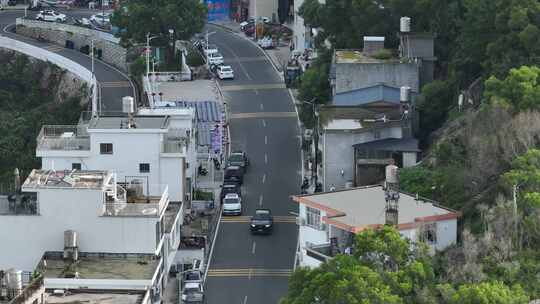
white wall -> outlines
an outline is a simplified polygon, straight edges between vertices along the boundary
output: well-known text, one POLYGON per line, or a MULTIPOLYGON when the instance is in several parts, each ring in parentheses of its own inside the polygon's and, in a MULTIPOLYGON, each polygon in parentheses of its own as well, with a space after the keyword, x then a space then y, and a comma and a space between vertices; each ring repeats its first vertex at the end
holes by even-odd
POLYGON ((415 152, 404 152, 403 155, 403 167, 408 168, 406 167, 411 167, 417 164, 417 153, 415 152))
POLYGON ((268 17, 272 21, 272 15, 275 14, 276 21, 278 21, 278 0, 251 0, 249 8, 249 17, 268 17))
POLYGON ((12 267, 27 271, 33 270, 45 251, 63 251, 64 231, 71 229, 78 232, 80 252, 134 253, 143 253, 154 254, 156 249, 156 223, 159 218, 151 217, 102 217, 103 190, 41 189, 38 194, 40 216, 0 216, 0 239, 2 243, 2 248, 0 256, 0 269, 6 269, 12 267))
MULTIPOLYGON (((300 245, 299 248, 301 255, 300 266, 317 267, 321 262, 317 260, 307 256, 305 248, 307 243, 318 244, 324 244, 329 242, 327 231, 318 230, 305 225, 301 225, 303 226, 299 226, 299 241, 300 245)), ((299 204, 299 217, 307 221, 306 210, 306 206, 303 204, 299 204)), ((327 215, 324 211, 321 211, 321 223, 322 221, 322 217, 327 215)))
MULTIPOLYGON (((437 243, 430 246, 431 248, 439 251, 443 250, 447 247, 456 243, 457 239, 457 219, 451 219, 449 220, 441 221, 437 222, 437 243)), ((418 228, 412 228, 414 229, 400 230, 401 235, 410 239, 414 241, 418 241, 418 228)))
POLYGON ((169 185, 170 201, 184 201, 181 181, 183 177, 181 167, 176 165, 184 159, 179 156, 168 158, 162 162, 160 156, 163 134, 157 133, 146 133, 134 132, 112 133, 93 132, 90 129, 91 147, 88 157, 60 157, 42 156, 42 168, 60 170, 65 169, 72 170, 72 163, 81 163, 81 169, 100 170, 112 170, 116 173, 119 182, 129 181, 140 177, 146 192, 146 182, 147 178, 150 189, 150 196, 161 196, 164 183, 169 185), (100 143, 113 143, 113 154, 100 154, 100 143), (150 173, 139 173, 139 163, 150 163, 150 173))

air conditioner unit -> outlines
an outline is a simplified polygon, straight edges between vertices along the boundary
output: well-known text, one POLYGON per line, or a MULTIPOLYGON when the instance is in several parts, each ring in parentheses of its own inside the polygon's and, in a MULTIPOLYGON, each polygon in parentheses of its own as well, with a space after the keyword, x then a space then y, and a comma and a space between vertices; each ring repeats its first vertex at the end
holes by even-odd
POLYGON ((301 226, 305 226, 306 222, 305 224, 305 219, 300 217, 296 217, 296 225, 301 226))
POLYGON ((319 228, 319 230, 326 231, 327 229, 327 224, 323 223, 320 223, 319 228))

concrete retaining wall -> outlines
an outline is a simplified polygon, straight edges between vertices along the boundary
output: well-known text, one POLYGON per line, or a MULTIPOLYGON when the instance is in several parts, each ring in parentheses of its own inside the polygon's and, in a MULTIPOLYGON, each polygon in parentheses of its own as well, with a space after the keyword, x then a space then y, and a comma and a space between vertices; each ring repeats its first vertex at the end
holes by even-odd
POLYGON ((48 61, 76 75, 83 80, 87 82, 91 92, 90 94, 93 105, 97 105, 97 83, 96 78, 92 75, 91 71, 81 65, 58 54, 46 50, 17 40, 2 36, 0 36, 0 48, 9 49, 43 61, 48 61))
POLYGON ((34 38, 41 37, 46 40, 64 47, 67 40, 73 41, 75 50, 80 50, 80 48, 86 45, 90 45, 92 39, 94 41, 94 45, 96 49, 102 49, 102 56, 101 60, 114 66, 124 71, 128 71, 126 62, 127 50, 119 45, 119 39, 110 34, 99 31, 77 26, 59 23, 31 20, 20 18, 16 18, 16 30, 18 34, 34 38))

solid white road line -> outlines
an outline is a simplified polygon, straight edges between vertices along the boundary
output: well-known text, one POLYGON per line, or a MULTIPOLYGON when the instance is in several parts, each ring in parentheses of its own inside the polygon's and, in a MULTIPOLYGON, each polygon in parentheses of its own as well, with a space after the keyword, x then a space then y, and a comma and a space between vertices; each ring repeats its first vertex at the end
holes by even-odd
POLYGON ((206 280, 211 263, 213 253, 217 237, 219 230, 222 217, 222 213, 221 210, 218 209, 219 213, 219 217, 215 233, 210 251, 207 265, 205 271, 204 278, 204 282, 205 284, 206 280))
POLYGON ((252 249, 252 254, 255 254, 256 246, 256 242, 253 242, 252 249))

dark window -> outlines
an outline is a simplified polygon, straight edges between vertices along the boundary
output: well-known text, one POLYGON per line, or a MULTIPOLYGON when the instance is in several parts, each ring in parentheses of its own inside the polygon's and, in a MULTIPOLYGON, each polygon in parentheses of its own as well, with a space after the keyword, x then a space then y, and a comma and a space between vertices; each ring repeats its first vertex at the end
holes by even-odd
POLYGON ((81 170, 81 163, 72 163, 72 170, 81 170))
POLYGON ((148 163, 140 163, 139 165, 139 169, 140 173, 146 173, 150 172, 150 164, 148 163))
POLYGON ((100 153, 103 154, 113 154, 113 144, 111 143, 101 143, 100 146, 100 153))

